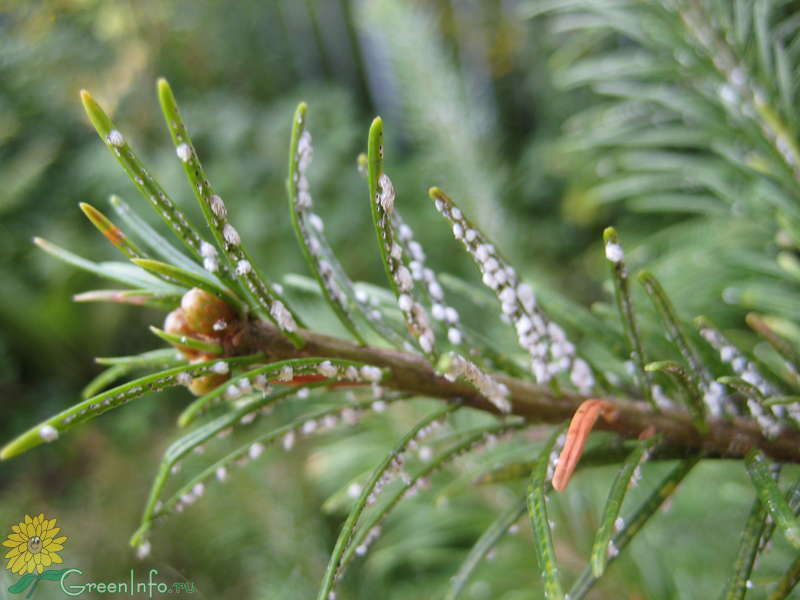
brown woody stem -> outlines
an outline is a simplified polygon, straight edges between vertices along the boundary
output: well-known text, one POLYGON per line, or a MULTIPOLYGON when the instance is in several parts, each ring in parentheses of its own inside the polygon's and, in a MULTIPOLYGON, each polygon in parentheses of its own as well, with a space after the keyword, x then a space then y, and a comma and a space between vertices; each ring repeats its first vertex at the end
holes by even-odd
MULTIPOLYGON (((397 350, 363 345, 305 330, 298 331, 306 342, 302 349, 295 348, 273 324, 261 321, 252 321, 228 342, 226 351, 233 355, 261 352, 271 360, 316 356, 356 360, 388 369, 390 373, 381 384, 386 387, 418 395, 446 400, 458 400, 471 407, 497 414, 497 408, 466 382, 451 382, 437 375, 431 365, 421 356, 397 350)), ((617 415, 613 422, 601 421, 595 428, 615 432, 626 438, 636 438, 650 425, 665 439, 659 454, 681 458, 701 454, 706 457, 740 459, 752 448, 758 448, 778 462, 800 463, 800 432, 786 429, 776 438, 767 440, 753 420, 744 418, 711 420, 706 436, 697 431, 689 414, 681 410, 665 410, 657 413, 645 402, 619 398, 607 398, 617 408, 617 415)), ((501 374, 494 374, 497 380, 507 385, 511 393, 512 413, 534 422, 559 423, 567 421, 588 397, 565 390, 557 395, 549 388, 501 374)))

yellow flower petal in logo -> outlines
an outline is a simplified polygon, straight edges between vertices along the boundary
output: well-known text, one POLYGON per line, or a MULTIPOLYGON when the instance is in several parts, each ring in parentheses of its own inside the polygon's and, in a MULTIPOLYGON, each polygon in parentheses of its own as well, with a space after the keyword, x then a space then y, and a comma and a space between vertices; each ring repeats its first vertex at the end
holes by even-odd
POLYGON ((55 563, 62 563, 62 559, 57 552, 63 549, 63 544, 67 540, 66 536, 54 537, 60 532, 60 528, 56 527, 56 519, 45 519, 44 514, 33 517, 25 515, 24 520, 17 524, 11 526, 12 533, 1 544, 10 550, 3 557, 7 559, 6 568, 17 574, 23 575, 30 572, 42 573, 45 567, 55 563))

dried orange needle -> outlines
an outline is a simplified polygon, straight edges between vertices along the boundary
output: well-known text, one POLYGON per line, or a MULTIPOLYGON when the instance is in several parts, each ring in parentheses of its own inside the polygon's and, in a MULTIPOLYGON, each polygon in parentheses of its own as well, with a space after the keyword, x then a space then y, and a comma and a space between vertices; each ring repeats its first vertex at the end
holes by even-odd
POLYGON ((563 448, 559 457, 556 469, 552 479, 552 487, 558 491, 563 491, 566 487, 576 466, 580 459, 587 438, 597 420, 601 415, 609 422, 616 418, 617 410, 611 402, 600 399, 590 399, 583 402, 576 411, 572 418, 563 448))

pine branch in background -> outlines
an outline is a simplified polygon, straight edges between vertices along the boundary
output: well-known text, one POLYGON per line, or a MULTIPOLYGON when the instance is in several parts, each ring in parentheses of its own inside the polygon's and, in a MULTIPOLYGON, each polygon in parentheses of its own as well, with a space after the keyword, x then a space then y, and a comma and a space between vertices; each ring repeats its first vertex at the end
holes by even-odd
POLYGON ((478 93, 467 93, 470 83, 462 79, 436 38, 432 13, 423 7, 382 0, 361 4, 358 18, 370 48, 381 49, 369 54, 368 70, 377 92, 390 89, 390 96, 377 98, 379 106, 385 105, 388 113, 418 140, 426 157, 422 166, 428 176, 445 177, 459 197, 464 199, 464 205, 493 236, 500 233, 504 210, 499 200, 504 183, 503 167, 497 159, 495 144, 495 119, 490 101, 486 100, 491 91, 485 88, 478 93))
MULTIPOLYGON (((797 115, 785 101, 796 98, 797 90, 776 74, 785 73, 799 57, 787 51, 797 36, 791 13, 781 2, 723 3, 677 0, 663 3, 634 3, 620 2, 570 3, 550 17, 563 46, 552 59, 555 79, 564 90, 588 88, 602 100, 569 122, 562 148, 567 162, 584 173, 585 196, 589 201, 610 209, 622 201, 633 211, 675 215, 682 218, 650 242, 650 252, 664 251, 651 265, 656 272, 668 273, 682 304, 711 304, 723 290, 726 302, 766 312, 779 319, 795 319, 796 286, 789 272, 760 251, 775 238, 784 255, 796 252, 799 183, 795 174, 797 115), (702 251, 705 263, 678 273, 679 266, 702 251), (704 229, 710 235, 691 243, 687 236, 704 229)), ((558 3, 528 3, 527 10, 538 13, 557 7, 558 3)))

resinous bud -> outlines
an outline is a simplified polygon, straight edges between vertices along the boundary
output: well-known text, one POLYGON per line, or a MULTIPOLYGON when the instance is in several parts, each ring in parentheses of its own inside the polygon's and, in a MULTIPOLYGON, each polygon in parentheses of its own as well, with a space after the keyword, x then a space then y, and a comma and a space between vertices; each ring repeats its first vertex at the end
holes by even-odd
MULTIPOLYGON (((229 373, 221 373, 216 372, 194 378, 187 386, 191 393, 196 396, 201 396, 217 388, 229 379, 229 373)), ((211 359, 211 356, 202 355, 190 362, 194 363, 211 359)))
MULTIPOLYGON (((163 328, 166 333, 179 336, 187 336, 192 337, 193 331, 187 322, 185 316, 185 312, 181 307, 170 312, 165 319, 163 328)), ((189 358, 197 357, 198 351, 187 346, 175 345, 178 350, 189 358)))
POLYGON ((185 320, 190 329, 196 334, 213 337, 217 336, 219 332, 214 329, 214 324, 220 321, 228 323, 234 320, 236 316, 235 312, 226 302, 214 295, 199 288, 192 288, 183 297, 181 301, 181 307, 183 311, 185 320))
POLYGON ((194 378, 187 387, 194 396, 201 396, 215 389, 221 385, 227 380, 229 376, 215 373, 194 378))

